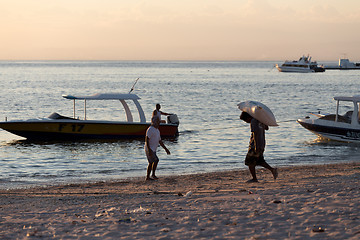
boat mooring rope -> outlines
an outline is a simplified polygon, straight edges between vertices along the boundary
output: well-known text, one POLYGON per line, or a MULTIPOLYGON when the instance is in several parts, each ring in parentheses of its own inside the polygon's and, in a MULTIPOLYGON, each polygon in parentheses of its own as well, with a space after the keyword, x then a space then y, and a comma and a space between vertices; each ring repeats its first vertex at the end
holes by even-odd
MULTIPOLYGON (((197 132, 207 131, 220 130, 231 129, 247 127, 247 128, 250 126, 246 125, 240 125, 238 126, 233 126, 223 127, 207 128, 199 129, 187 130, 181 131, 178 133, 183 134, 197 132)), ((289 120, 279 121, 276 123, 284 123, 291 122, 295 122, 298 120, 296 119, 293 119, 289 120)))

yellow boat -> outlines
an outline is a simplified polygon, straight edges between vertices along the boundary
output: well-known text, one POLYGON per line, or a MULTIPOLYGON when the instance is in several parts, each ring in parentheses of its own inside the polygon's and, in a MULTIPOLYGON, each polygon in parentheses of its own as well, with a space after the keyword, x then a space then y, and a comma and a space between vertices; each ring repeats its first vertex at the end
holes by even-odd
MULTIPOLYGON (((138 100, 139 98, 135 93, 123 94, 104 93, 88 96, 81 96, 63 95, 63 97, 74 101, 74 117, 66 117, 56 113, 51 114, 48 118, 25 120, 17 120, 0 122, 0 128, 29 140, 38 140, 42 141, 51 140, 69 140, 92 139, 114 139, 129 138, 144 137, 147 129, 150 125, 146 120, 144 112, 138 100), (119 100, 123 105, 126 115, 126 121, 86 120, 86 100, 119 100), (75 100, 84 100, 84 120, 75 119, 75 100), (134 122, 132 113, 126 101, 129 100, 133 101, 139 113, 140 122, 134 122)), ((174 137, 178 135, 178 129, 179 121, 175 113, 167 117, 167 123, 161 123, 159 129, 162 137, 174 137)))

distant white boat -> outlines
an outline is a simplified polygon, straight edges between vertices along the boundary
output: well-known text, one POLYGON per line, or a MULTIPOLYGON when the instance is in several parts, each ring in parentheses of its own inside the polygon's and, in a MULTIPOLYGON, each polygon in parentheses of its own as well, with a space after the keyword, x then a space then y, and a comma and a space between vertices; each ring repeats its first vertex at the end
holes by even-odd
POLYGON ((321 66, 318 66, 317 61, 311 62, 311 57, 309 56, 310 55, 306 56, 303 55, 298 61, 290 61, 286 60, 283 64, 280 65, 276 64, 276 68, 281 72, 297 72, 301 73, 316 72, 324 72, 325 68, 321 66))
POLYGON ((344 59, 339 59, 339 64, 337 65, 331 65, 325 66, 325 69, 332 70, 360 70, 360 63, 355 63, 348 60, 350 59, 342 58, 344 59))

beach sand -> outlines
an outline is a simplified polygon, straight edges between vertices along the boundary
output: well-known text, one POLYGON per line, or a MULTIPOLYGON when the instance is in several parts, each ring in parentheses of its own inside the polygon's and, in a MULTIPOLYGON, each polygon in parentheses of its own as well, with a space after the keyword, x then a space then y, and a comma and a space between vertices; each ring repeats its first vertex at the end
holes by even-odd
POLYGON ((178 176, 162 176, 159 168, 160 180, 144 182, 144 178, 134 178, 112 182, 58 186, 43 188, 0 190, 0 239, 135 239, 306 239, 360 239, 360 163, 346 163, 325 165, 286 167, 279 168, 279 177, 275 182, 268 170, 257 168, 259 183, 244 183, 251 177, 247 170, 242 170, 178 176))

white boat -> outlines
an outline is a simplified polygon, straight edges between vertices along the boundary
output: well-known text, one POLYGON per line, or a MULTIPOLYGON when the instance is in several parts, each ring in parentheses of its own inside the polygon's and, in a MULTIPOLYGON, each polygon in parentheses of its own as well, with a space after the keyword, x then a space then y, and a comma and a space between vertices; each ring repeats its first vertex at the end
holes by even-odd
POLYGON ((304 55, 297 61, 290 61, 286 60, 283 64, 279 65, 280 64, 276 64, 276 68, 281 72, 296 72, 300 73, 319 72, 324 72, 325 68, 321 66, 318 66, 317 62, 316 61, 312 62, 310 56, 304 56, 304 55))
MULTIPOLYGON (((104 93, 87 96, 81 96, 63 95, 64 98, 73 100, 74 109, 73 112, 73 117, 66 117, 56 113, 51 114, 49 117, 36 119, 24 120, 16 120, 0 122, 0 128, 19 136, 26 138, 28 140, 44 141, 51 140, 66 140, 95 139, 111 139, 144 137, 147 129, 151 123, 146 121, 145 115, 143 109, 138 101, 139 97, 135 94, 124 94, 104 93), (116 100, 120 101, 125 111, 127 121, 87 120, 86 102, 90 100, 116 100), (75 116, 75 101, 84 99, 84 118, 81 120, 75 116), (138 111, 139 117, 139 121, 135 122, 131 111, 126 101, 133 101, 138 111)), ((161 123, 159 129, 162 137, 173 137, 178 135, 178 129, 179 121, 176 114, 168 116, 167 123, 161 123)))
POLYGON ((332 70, 360 70, 360 63, 355 63, 350 61, 349 59, 343 58, 344 59, 339 59, 339 61, 338 65, 327 65, 326 64, 325 69, 332 70))
POLYGON ((339 141, 346 142, 353 142, 360 143, 360 125, 359 121, 360 117, 359 115, 360 95, 351 97, 343 96, 334 97, 337 103, 336 106, 336 114, 328 114, 324 115, 320 114, 315 114, 311 117, 307 117, 297 120, 297 122, 310 131, 322 138, 339 141), (350 107, 353 109, 347 112, 343 115, 339 115, 340 102, 345 105, 348 111, 350 107))

